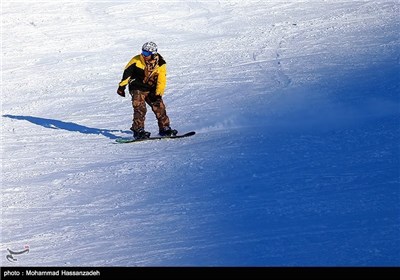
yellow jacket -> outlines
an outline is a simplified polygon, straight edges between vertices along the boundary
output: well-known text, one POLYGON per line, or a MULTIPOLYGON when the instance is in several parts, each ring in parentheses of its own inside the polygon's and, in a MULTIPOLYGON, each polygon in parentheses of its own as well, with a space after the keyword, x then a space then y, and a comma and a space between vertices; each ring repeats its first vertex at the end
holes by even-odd
POLYGON ((138 90, 155 92, 157 96, 158 95, 163 96, 166 86, 166 63, 162 56, 158 54, 159 59, 158 64, 155 68, 151 74, 151 80, 155 83, 146 82, 144 81, 145 75, 145 62, 142 56, 140 54, 133 57, 126 66, 123 75, 121 82, 119 84, 120 87, 126 87, 129 83, 129 90, 138 90))

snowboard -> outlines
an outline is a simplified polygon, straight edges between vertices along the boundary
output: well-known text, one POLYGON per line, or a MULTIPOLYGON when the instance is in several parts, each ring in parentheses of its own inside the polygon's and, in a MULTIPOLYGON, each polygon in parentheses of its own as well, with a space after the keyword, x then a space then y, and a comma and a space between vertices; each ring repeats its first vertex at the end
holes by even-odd
POLYGON ((171 139, 183 138, 195 135, 195 131, 192 131, 184 134, 180 134, 173 136, 156 136, 143 139, 135 139, 131 138, 129 139, 123 138, 119 138, 115 140, 118 143, 128 143, 141 142, 154 140, 171 139))

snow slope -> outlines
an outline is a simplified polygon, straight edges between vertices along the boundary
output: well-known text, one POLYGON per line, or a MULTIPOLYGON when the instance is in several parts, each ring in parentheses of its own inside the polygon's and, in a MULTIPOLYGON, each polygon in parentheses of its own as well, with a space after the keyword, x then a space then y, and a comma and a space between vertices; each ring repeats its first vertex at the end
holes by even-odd
MULTIPOLYGON (((1 246, 1 265, 49 266, 400 266, 399 114, 399 1, 316 1, 206 1, 64 2, 2 2, 2 115, 1 246), (147 40, 155 41, 168 64, 168 85, 164 99, 174 128, 182 132, 197 130, 196 136, 185 139, 121 145, 112 143, 118 137, 129 137, 132 114, 130 100, 115 93, 125 65, 147 40), (12 263, 6 260, 7 248, 20 251, 26 245, 30 245, 30 252, 12 263)), ((157 130, 155 118, 149 110, 146 125, 154 134, 157 130)))

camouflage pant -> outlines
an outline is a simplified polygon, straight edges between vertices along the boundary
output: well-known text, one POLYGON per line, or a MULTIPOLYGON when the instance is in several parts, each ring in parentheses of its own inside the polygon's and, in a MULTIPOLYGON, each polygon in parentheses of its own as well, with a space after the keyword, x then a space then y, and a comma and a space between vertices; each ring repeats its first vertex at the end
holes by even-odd
POLYGON ((146 102, 150 106, 156 117, 158 122, 159 130, 170 125, 170 121, 167 115, 165 105, 162 99, 156 99, 149 91, 131 90, 130 93, 132 97, 132 104, 134 112, 133 115, 133 122, 131 130, 137 130, 145 127, 145 118, 147 111, 146 102))

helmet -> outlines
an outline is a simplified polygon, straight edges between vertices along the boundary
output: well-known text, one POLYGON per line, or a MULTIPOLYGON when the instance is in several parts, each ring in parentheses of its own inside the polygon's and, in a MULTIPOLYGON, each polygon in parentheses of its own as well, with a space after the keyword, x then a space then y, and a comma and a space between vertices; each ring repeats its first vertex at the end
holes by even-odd
POLYGON ((146 42, 142 47, 142 51, 149 52, 152 54, 156 54, 157 52, 157 45, 153 42, 149 41, 151 42, 146 42))

